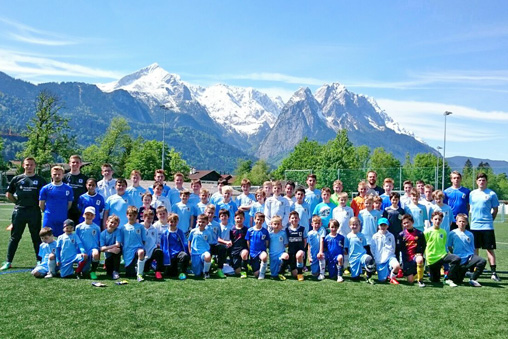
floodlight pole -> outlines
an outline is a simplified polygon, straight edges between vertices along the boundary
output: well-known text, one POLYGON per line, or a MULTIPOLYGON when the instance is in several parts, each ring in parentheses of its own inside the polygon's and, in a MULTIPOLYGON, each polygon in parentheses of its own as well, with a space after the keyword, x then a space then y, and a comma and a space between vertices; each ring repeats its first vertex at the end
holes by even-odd
POLYGON ((444 186, 445 170, 445 166, 446 146, 446 134, 447 120, 447 116, 452 114, 452 112, 448 111, 446 111, 443 113, 444 117, 444 136, 443 155, 442 174, 442 188, 443 192, 445 188, 444 186))
POLYGON ((166 117, 166 111, 167 111, 173 106, 168 107, 164 104, 159 106, 164 110, 163 116, 164 114, 163 122, 163 126, 162 145, 161 157, 162 163, 162 167, 161 165, 162 170, 164 170, 165 160, 165 135, 166 117))

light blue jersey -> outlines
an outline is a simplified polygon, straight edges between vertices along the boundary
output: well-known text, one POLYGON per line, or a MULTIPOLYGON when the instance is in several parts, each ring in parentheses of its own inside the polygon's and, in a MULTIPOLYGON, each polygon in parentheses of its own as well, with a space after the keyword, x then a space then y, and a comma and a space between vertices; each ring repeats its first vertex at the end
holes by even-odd
POLYGON ((44 268, 46 273, 49 272, 49 256, 53 253, 56 257, 57 241, 53 241, 50 243, 46 243, 44 242, 40 245, 38 254, 41 259, 41 260, 38 266, 40 266, 44 268))
POLYGON ((122 244, 122 251, 124 259, 125 266, 129 266, 133 261, 139 249, 144 249, 144 245, 146 240, 146 234, 143 225, 138 223, 132 224, 127 223, 119 228, 120 232, 118 241, 122 244))
POLYGON ((433 212, 438 211, 442 212, 443 214, 443 219, 441 224, 440 227, 441 228, 446 231, 447 235, 450 231, 450 227, 453 220, 453 213, 451 209, 448 205, 444 204, 441 207, 436 204, 431 206, 430 210, 430 214, 431 216, 433 212))
MULTIPOLYGON (((415 228, 423 232, 425 229, 425 222, 429 220, 428 214, 427 211, 427 207, 419 203, 415 205, 412 201, 410 201, 412 202, 405 206, 404 211, 412 216, 414 220, 414 228, 415 228)), ((446 232, 449 232, 449 227, 448 225, 448 231, 446 232)))
MULTIPOLYGON (((180 196, 180 190, 175 187, 176 188, 171 189, 171 190, 168 197, 170 201, 171 205, 174 205, 181 201, 180 196)), ((183 188, 182 189, 183 191, 183 188)))
POLYGON ((137 187, 131 186, 126 189, 126 190, 125 194, 128 195, 130 200, 133 204, 135 206, 139 209, 143 204, 142 201, 142 195, 148 191, 144 188, 140 186, 137 187))
MULTIPOLYGON (((249 226, 250 224, 250 218, 254 219, 256 213, 261 212, 259 213, 264 213, 265 205, 266 204, 260 204, 259 202, 255 202, 246 216, 246 219, 249 219, 249 226)), ((266 220, 263 224, 263 228, 268 228, 266 222, 266 220)))
POLYGON ((267 252, 267 242, 269 242, 270 236, 268 230, 262 227, 259 229, 254 228, 256 227, 252 227, 248 229, 245 239, 250 242, 249 251, 250 257, 253 259, 258 257, 263 251, 267 252))
POLYGON ((212 236, 212 238, 210 244, 212 245, 216 245, 218 242, 218 238, 220 237, 221 233, 221 228, 219 223, 215 221, 212 220, 206 227, 207 230, 209 230, 212 236))
POLYGON ((234 217, 235 213, 238 209, 236 204, 232 201, 231 200, 227 203, 222 200, 221 202, 220 202, 216 205, 215 220, 218 221, 219 213, 220 210, 223 209, 228 210, 230 214, 230 217, 228 222, 232 227, 234 224, 234 217))
POLYGON ((128 206, 133 205, 128 195, 124 194, 121 196, 117 194, 113 194, 108 198, 106 199, 105 206, 105 210, 109 212, 108 216, 117 215, 120 219, 119 225, 123 225, 129 222, 126 214, 128 206))
POLYGON ((207 206, 209 204, 205 204, 201 202, 198 202, 196 205, 196 209, 197 215, 204 214, 207 206))
POLYGON ((226 225, 220 224, 220 232, 219 236, 222 240, 227 241, 231 241, 231 234, 232 226, 228 224, 229 225, 226 225))
POLYGON ((337 206, 331 202, 329 203, 322 202, 317 204, 313 211, 312 216, 317 215, 321 218, 323 227, 328 227, 329 221, 331 220, 332 216, 332 212, 337 206))
POLYGON ((199 256, 205 253, 210 251, 210 247, 213 237, 210 231, 206 229, 202 231, 197 227, 192 230, 189 235, 188 241, 191 247, 191 255, 195 256, 199 256))
MULTIPOLYGON (((107 229, 102 231, 100 237, 100 245, 101 247, 106 246, 111 246, 116 244, 117 243, 120 232, 120 231, 117 227, 113 232, 109 233, 107 229)), ((105 253, 105 257, 108 258, 112 255, 112 253, 106 252, 105 253)))
MULTIPOLYGON (((236 198, 236 203, 237 207, 244 207, 246 206, 252 208, 253 205, 256 201, 254 194, 250 193, 247 196, 243 193, 236 198)), ((249 215, 250 209, 246 211, 244 211, 246 216, 245 220, 244 221, 244 226, 249 227, 250 227, 250 218, 246 217, 249 215)))
POLYGON ((458 255, 461 259, 461 264, 464 264, 468 262, 469 258, 475 254, 474 237, 470 231, 466 230, 463 232, 459 229, 455 229, 449 233, 447 240, 447 248, 453 248, 453 254, 458 255))
POLYGON ((101 194, 96 193, 96 194, 92 196, 87 193, 80 195, 78 202, 78 208, 81 213, 79 220, 80 223, 84 221, 84 216, 83 218, 84 211, 87 207, 92 206, 95 210, 95 214, 93 222, 97 225, 102 225, 102 219, 103 213, 105 206, 105 201, 101 194))
POLYGON ((360 232, 356 234, 351 231, 345 238, 345 247, 348 251, 349 259, 350 263, 360 260, 363 255, 367 253, 365 247, 367 243, 364 235, 360 232))
POLYGON ((84 248, 78 236, 74 233, 68 234, 70 235, 64 233, 58 237, 57 244, 56 254, 56 258, 57 266, 59 263, 60 273, 61 277, 65 277, 70 275, 74 273, 73 264, 83 260, 81 255, 86 253, 84 248))
POLYGON ((223 200, 223 196, 220 192, 216 192, 211 196, 210 201, 211 204, 217 205, 223 200))
POLYGON ((76 228, 75 234, 79 237, 85 249, 85 253, 90 257, 93 249, 100 250, 100 235, 101 231, 99 226, 93 223, 89 225, 84 222, 79 224, 76 228))
POLYGON ((188 204, 191 206, 197 207, 198 203, 200 203, 200 198, 199 194, 191 193, 188 200, 188 204))
POLYGON ((312 213, 313 212, 316 206, 322 201, 321 196, 321 191, 317 189, 311 190, 308 187, 305 191, 305 196, 304 201, 309 204, 309 209, 312 213))
POLYGON ((296 211, 299 215, 300 221, 300 225, 305 227, 308 230, 310 230, 310 222, 312 217, 310 207, 308 203, 304 201, 301 204, 295 201, 293 205, 291 207, 291 211, 296 211))
POLYGON ((469 198, 470 210, 470 219, 471 217, 470 226, 471 230, 493 230, 494 228, 493 220, 492 215, 492 209, 499 207, 499 201, 496 193, 488 188, 482 191, 479 189, 473 190, 470 194, 469 198))
POLYGON ((270 237, 270 243, 269 248, 270 258, 274 257, 275 258, 281 257, 279 256, 286 251, 286 247, 288 243, 287 235, 285 231, 280 231, 276 233, 272 231, 272 232, 269 233, 270 237))
POLYGON ((361 231, 365 236, 367 242, 367 246, 371 244, 372 237, 377 231, 378 226, 377 221, 382 217, 382 213, 378 210, 373 210, 369 211, 366 209, 362 209, 359 213, 358 217, 362 226, 361 231))
POLYGON ((151 224, 149 228, 144 227, 145 233, 145 242, 144 246, 145 252, 147 258, 151 258, 154 250, 156 249, 159 242, 160 242, 160 238, 158 234, 158 230, 152 225, 151 224))
POLYGON ((180 201, 173 205, 172 204, 171 212, 175 213, 179 216, 178 228, 182 230, 185 234, 188 233, 191 226, 190 221, 191 223, 191 217, 195 216, 196 214, 194 207, 194 206, 187 204, 185 204, 180 201))
POLYGON ((311 230, 307 235, 307 242, 309 246, 310 254, 313 262, 317 260, 317 256, 320 250, 320 247, 321 239, 325 237, 323 235, 320 231, 311 230))
MULTIPOLYGON (((162 196, 170 198, 169 197, 170 193, 172 189, 168 186, 165 183, 163 186, 163 190, 161 194, 162 196)), ((153 196, 154 194, 153 187, 149 187, 148 190, 152 195, 153 196)))

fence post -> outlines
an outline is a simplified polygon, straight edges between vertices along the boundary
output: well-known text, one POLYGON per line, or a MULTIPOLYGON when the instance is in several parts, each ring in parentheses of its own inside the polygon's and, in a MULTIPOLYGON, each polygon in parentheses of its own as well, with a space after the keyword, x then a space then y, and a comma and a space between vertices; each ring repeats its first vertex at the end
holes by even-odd
POLYGON ((337 169, 337 179, 340 180, 340 169, 337 169))
POLYGON ((399 190, 402 190, 402 167, 399 167, 399 190))

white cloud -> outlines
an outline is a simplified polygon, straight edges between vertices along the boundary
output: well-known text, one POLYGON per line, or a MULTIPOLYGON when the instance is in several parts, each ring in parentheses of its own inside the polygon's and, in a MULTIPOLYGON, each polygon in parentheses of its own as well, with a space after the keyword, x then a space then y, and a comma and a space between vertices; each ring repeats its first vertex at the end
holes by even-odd
POLYGON ((49 46, 56 46, 71 45, 79 43, 81 39, 68 37, 58 34, 37 29, 33 27, 2 17, 0 17, 0 22, 11 28, 15 29, 17 32, 11 32, 7 33, 7 36, 16 41, 32 44, 42 45, 49 46))

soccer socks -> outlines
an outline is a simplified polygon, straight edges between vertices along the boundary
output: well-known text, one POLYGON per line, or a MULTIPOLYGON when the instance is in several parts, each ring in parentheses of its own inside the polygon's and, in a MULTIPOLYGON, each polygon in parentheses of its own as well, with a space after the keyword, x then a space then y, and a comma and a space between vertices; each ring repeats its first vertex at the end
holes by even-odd
POLYGON ((343 267, 345 266, 337 264, 337 275, 341 277, 343 274, 343 267))
POLYGON ((491 269, 491 273, 493 274, 497 273, 496 270, 497 265, 490 265, 491 269))
POLYGON ((267 270, 267 266, 268 266, 266 262, 261 262, 260 269, 259 277, 262 278, 266 277, 265 276, 266 270, 267 270))
POLYGON ((140 276, 138 275, 142 276, 144 272, 144 268, 146 259, 141 260, 139 259, 138 258, 137 265, 137 275, 140 276))
POLYGON ((48 263, 49 268, 49 272, 53 275, 56 275, 56 261, 54 260, 49 260, 48 263))
POLYGON ((247 266, 248 264, 248 260, 243 260, 242 258, 242 270, 245 272, 249 271, 248 270, 247 266))
POLYGON ((92 272, 96 272, 99 262, 100 261, 96 261, 92 260, 91 266, 91 270, 92 272))
POLYGON ((85 260, 81 260, 83 261, 79 262, 76 270, 75 273, 78 274, 82 272, 84 267, 85 266, 87 262, 85 260))
POLYGON ((211 266, 211 262, 206 262, 205 260, 204 265, 204 272, 205 274, 209 272, 211 266))
POLYGON ((417 281, 423 281, 424 271, 424 265, 422 264, 418 264, 417 267, 417 281))
POLYGON ((325 273, 326 264, 325 259, 319 259, 319 264, 320 274, 324 275, 325 273))
POLYGON ((297 262, 297 273, 299 274, 303 274, 303 266, 304 266, 303 262, 299 263, 301 262, 297 262))

